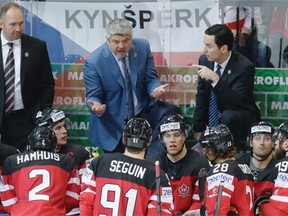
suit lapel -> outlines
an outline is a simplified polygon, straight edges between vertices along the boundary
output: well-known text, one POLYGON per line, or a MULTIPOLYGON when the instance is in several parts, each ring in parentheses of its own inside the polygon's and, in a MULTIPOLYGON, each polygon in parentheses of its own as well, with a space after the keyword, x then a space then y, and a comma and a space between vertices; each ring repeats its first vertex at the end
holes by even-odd
MULTIPOLYGON (((0 38, 0 47, 1 45, 0 54, 0 89, 3 90, 3 94, 2 92, 0 93, 4 95, 4 65, 3 60, 2 49, 2 45, 1 36, 0 38)), ((0 32, 1 34, 1 30, 0 32)))
POLYGON ((137 76, 137 75, 138 55, 138 53, 134 44, 133 44, 129 52, 129 61, 130 71, 130 75, 132 87, 135 93, 136 90, 137 76))
POLYGON ((104 68, 107 67, 105 71, 109 71, 111 74, 117 81, 122 87, 123 88, 125 88, 124 79, 121 71, 118 65, 118 64, 115 59, 109 48, 107 42, 105 45, 104 53, 103 51, 103 56, 104 60, 103 65, 104 68))
MULTIPOLYGON (((106 44, 105 47, 103 55, 105 63, 105 65, 107 65, 110 67, 106 69, 111 72, 112 75, 124 89, 125 87, 124 78, 120 69, 114 57, 109 48, 108 44, 106 44), (111 68, 114 68, 112 71, 111 68)), ((138 57, 138 53, 134 44, 133 44, 129 52, 129 64, 131 81, 132 87, 134 91, 136 90, 137 76, 137 67, 138 57)))
MULTIPOLYGON (((4 65, 3 58, 2 49, 2 45, 1 36, 0 38, 0 43, 1 47, 0 54, 0 66, 1 76, 2 74, 4 78, 4 65)), ((1 34, 1 30, 0 32, 1 34)))
POLYGON ((224 70, 222 77, 221 77, 223 81, 225 81, 231 76, 229 75, 234 75, 233 73, 234 69, 234 65, 233 67, 235 60, 235 54, 232 52, 231 56, 224 70))
POLYGON ((23 87, 23 85, 25 77, 25 73, 26 73, 29 60, 30 53, 29 52, 29 42, 28 44, 27 39, 24 34, 23 36, 22 34, 21 39, 21 60, 20 73, 20 77, 21 87, 23 87))

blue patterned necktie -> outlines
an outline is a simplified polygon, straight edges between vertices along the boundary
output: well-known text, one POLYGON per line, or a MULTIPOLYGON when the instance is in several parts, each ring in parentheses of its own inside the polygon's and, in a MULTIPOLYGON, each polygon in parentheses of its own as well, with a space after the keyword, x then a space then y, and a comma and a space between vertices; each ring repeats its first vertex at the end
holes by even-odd
MULTIPOLYGON (((208 126, 211 127, 219 123, 219 114, 217 96, 213 90, 212 88, 211 91, 210 97, 209 112, 209 121, 208 126)), ((221 74, 221 65, 217 64, 217 68, 215 72, 219 75, 220 78, 221 74)))
POLYGON ((125 86, 126 92, 127 101, 128 111, 128 120, 135 116, 134 104, 132 88, 131 83, 129 72, 126 63, 126 58, 122 58, 124 59, 121 59, 124 75, 125 86))
POLYGON ((13 50, 13 43, 8 43, 9 47, 9 49, 5 65, 4 73, 5 85, 5 113, 11 112, 14 108, 15 103, 14 96, 15 94, 14 89, 15 71, 14 57, 13 50))

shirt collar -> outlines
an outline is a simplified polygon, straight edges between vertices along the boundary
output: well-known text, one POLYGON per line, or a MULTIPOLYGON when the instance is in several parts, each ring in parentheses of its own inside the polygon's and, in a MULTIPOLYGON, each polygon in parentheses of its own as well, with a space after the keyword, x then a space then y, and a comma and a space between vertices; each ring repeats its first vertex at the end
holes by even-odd
POLYGON ((1 35, 2 46, 5 45, 10 42, 13 42, 13 44, 18 45, 20 45, 20 40, 21 42, 20 38, 12 41, 8 41, 3 35, 3 31, 2 30, 1 35))
POLYGON ((231 57, 232 53, 231 50, 229 56, 223 63, 220 64, 216 62, 214 64, 214 70, 216 70, 216 66, 219 64, 221 67, 221 71, 223 68, 223 71, 226 67, 231 57))

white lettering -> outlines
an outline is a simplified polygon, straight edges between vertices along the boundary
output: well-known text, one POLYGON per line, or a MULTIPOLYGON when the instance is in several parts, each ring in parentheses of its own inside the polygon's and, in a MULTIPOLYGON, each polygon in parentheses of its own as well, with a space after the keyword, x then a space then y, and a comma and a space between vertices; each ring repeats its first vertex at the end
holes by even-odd
POLYGON ((54 100, 54 104, 57 105, 75 105, 80 106, 81 104, 81 106, 85 105, 85 98, 81 97, 68 97, 70 96, 63 97, 59 96, 55 96, 54 100))
POLYGON ((52 160, 59 161, 60 159, 59 154, 51 152, 45 151, 34 151, 36 152, 31 152, 27 154, 23 155, 18 155, 17 158, 17 164, 19 164, 31 161, 38 160, 52 160))
POLYGON ((144 176, 146 171, 146 168, 140 166, 136 164, 131 164, 127 162, 112 160, 110 164, 110 166, 109 171, 114 172, 122 173, 127 174, 133 176, 137 178, 143 179, 144 176))

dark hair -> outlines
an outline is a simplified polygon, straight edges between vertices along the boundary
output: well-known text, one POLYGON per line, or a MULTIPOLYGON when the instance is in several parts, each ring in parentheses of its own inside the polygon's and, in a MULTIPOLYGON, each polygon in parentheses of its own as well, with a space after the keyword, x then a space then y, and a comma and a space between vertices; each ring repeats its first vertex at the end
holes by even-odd
POLYGON ((211 36, 215 35, 215 42, 219 49, 221 46, 226 45, 228 46, 228 50, 231 50, 233 45, 233 41, 234 39, 232 31, 226 25, 222 24, 215 24, 205 30, 205 34, 211 36))

